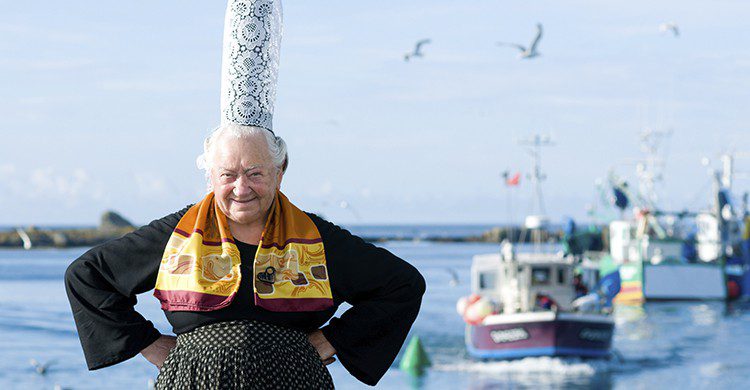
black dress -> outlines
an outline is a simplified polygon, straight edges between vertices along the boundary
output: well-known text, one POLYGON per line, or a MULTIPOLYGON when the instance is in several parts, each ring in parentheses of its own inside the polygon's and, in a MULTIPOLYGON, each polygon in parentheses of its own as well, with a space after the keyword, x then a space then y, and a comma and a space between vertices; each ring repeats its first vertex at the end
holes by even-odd
MULTIPOLYGON (((367 243, 343 229, 314 215, 309 214, 321 234, 325 250, 334 303, 334 307, 324 311, 283 313, 270 311, 254 306, 250 278, 243 278, 233 302, 226 308, 208 312, 164 312, 177 335, 185 334, 197 328, 222 322, 241 320, 255 321, 309 333, 331 320, 321 331, 337 352, 337 357, 351 374, 366 384, 375 385, 391 365, 404 341, 418 313, 425 287, 424 279, 414 267, 386 250, 367 243), (339 318, 331 318, 343 301, 353 305, 339 318)), ((92 370, 112 365, 133 357, 161 336, 152 324, 134 310, 136 295, 153 289, 164 248, 175 226, 189 207, 153 222, 119 238, 93 248, 69 265, 65 275, 66 287, 88 367, 92 370)), ((241 272, 247 275, 255 253, 256 246, 238 242, 242 261, 241 272)))
POLYGON ((177 336, 177 345, 170 352, 161 368, 156 383, 156 390, 207 390, 247 390, 292 389, 333 390, 334 385, 330 374, 304 332, 256 321, 246 320, 234 320, 209 324, 177 336))

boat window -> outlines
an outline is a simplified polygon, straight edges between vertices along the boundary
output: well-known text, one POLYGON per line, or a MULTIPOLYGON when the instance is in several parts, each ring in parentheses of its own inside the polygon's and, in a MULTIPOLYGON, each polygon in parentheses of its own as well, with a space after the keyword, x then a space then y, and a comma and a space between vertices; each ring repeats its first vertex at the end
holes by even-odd
POLYGON ((531 277, 532 285, 546 285, 550 283, 550 271, 549 267, 532 267, 532 273, 531 277))
POLYGON ((493 272, 483 272, 479 274, 479 287, 481 290, 490 289, 494 289, 496 285, 496 274, 493 270, 493 272))
POLYGON ((558 284, 565 284, 565 269, 563 268, 558 268, 558 284))

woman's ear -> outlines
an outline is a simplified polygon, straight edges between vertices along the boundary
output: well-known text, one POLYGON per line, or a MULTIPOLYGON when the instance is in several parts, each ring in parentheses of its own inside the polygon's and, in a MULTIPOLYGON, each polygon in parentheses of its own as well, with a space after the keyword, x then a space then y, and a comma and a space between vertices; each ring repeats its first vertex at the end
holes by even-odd
POLYGON ((285 172, 281 169, 278 170, 277 179, 277 185, 276 187, 277 191, 280 190, 281 185, 284 173, 285 172))
POLYGON ((281 183, 283 178, 283 176, 288 166, 288 156, 286 156, 281 168, 278 170, 277 183, 277 190, 280 190, 281 183))

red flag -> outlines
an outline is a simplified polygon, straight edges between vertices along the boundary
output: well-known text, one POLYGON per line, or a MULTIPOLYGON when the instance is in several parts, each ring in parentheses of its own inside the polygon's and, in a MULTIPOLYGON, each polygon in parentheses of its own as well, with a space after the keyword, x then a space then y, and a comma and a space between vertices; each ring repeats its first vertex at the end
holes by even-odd
POLYGON ((516 173, 512 176, 506 177, 506 178, 505 182, 507 186, 518 186, 520 183, 520 178, 521 174, 520 173, 516 173))

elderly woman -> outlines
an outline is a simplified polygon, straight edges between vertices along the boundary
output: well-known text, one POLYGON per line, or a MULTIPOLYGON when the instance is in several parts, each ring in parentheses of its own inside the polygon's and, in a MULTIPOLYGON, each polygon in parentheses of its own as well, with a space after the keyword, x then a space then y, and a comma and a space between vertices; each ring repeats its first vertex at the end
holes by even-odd
POLYGON ((426 283, 416 269, 386 250, 370 244, 316 215, 301 212, 279 191, 288 161, 284 140, 261 128, 227 123, 212 133, 205 142, 204 155, 211 191, 201 202, 148 224, 127 235, 89 250, 69 266, 64 279, 89 370, 117 364, 139 353, 160 369, 157 388, 333 388, 332 380, 325 366, 337 357, 350 373, 366 384, 375 385, 392 363, 418 313, 426 283), (154 289, 177 336, 162 335, 134 309, 137 294, 154 289), (338 318, 331 318, 343 301, 353 305, 338 318))

